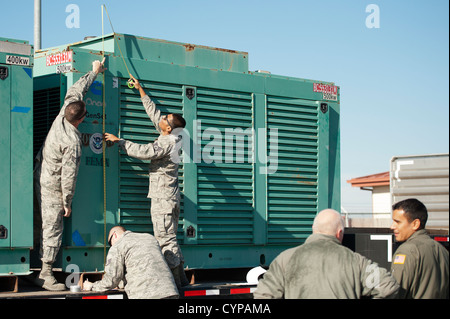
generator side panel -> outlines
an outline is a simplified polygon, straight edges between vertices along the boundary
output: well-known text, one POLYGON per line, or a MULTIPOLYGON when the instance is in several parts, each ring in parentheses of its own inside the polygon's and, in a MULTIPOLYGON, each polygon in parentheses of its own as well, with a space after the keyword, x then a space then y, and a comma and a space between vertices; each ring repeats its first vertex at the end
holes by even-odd
POLYGON ((32 78, 34 61, 32 56, 34 48, 25 41, 0 38, 0 112, 1 142, 0 151, 2 155, 0 173, 2 181, 0 188, 1 193, 0 216, 0 274, 25 274, 29 272, 30 264, 30 249, 33 245, 33 82, 32 78))
POLYGON ((10 75, 12 68, 10 65, 0 64, 0 148, 0 152, 2 155, 0 158, 1 163, 0 168, 0 177, 2 181, 0 184, 0 248, 11 246, 10 234, 11 226, 11 123, 10 119, 11 109, 11 79, 10 75))
MULTIPOLYGON (((183 145, 184 161, 180 166, 179 179, 182 190, 182 207, 177 235, 188 267, 193 268, 245 267, 261 263, 269 264, 282 250, 302 243, 311 233, 313 220, 319 210, 326 208, 340 209, 339 110, 339 88, 328 82, 315 89, 317 82, 265 75, 229 73, 129 59, 127 63, 133 64, 141 84, 163 114, 180 113, 186 120, 187 143, 183 145)), ((151 200, 146 198, 148 190, 148 162, 136 160, 121 153, 119 169, 120 221, 126 228, 136 231, 153 232, 150 214, 151 200)), ((120 91, 120 114, 118 132, 121 137, 137 143, 151 143, 159 136, 145 112, 137 91, 127 87, 126 78, 121 77, 119 81, 120 91)), ((121 60, 115 58, 110 60, 110 72, 123 75, 126 71, 121 60)))
POLYGON ((11 243, 12 247, 32 247, 33 222, 31 222, 33 218, 33 91, 32 68, 28 66, 17 66, 12 74, 11 97, 11 206, 12 217, 11 221, 12 231, 11 243))

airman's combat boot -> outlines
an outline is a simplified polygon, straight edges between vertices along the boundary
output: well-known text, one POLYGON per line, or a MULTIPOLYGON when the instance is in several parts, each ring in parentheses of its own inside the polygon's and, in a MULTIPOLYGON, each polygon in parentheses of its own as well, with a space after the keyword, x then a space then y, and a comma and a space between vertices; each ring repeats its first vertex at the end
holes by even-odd
POLYGON ((37 278, 36 277, 35 283, 45 289, 51 291, 61 291, 66 290, 66 288, 64 284, 60 283, 58 283, 52 272, 52 264, 46 263, 43 262, 41 271, 37 278))

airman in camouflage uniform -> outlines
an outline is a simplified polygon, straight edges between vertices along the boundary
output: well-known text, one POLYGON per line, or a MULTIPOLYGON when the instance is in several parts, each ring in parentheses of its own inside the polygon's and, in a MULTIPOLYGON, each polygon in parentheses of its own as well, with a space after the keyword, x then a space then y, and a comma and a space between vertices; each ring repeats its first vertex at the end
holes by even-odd
POLYGON ((92 284, 88 281, 83 282, 83 290, 104 291, 118 287, 119 283, 123 280, 125 291, 129 299, 149 299, 178 298, 179 294, 171 272, 163 256, 159 245, 155 237, 147 233, 135 233, 125 230, 122 226, 117 226, 112 228, 109 234, 109 239, 111 247, 108 252, 103 279, 92 284))
POLYGON ((97 74, 104 71, 103 66, 104 61, 94 61, 92 71, 81 77, 68 91, 65 98, 64 104, 54 122, 41 149, 36 157, 34 176, 36 197, 40 208, 42 225, 41 230, 41 236, 40 255, 42 263, 42 269, 36 281, 37 284, 48 290, 65 290, 64 284, 58 284, 52 273, 52 266, 61 245, 63 226, 63 217, 69 217, 71 213, 71 204, 74 195, 82 148, 81 134, 78 130, 78 125, 85 119, 86 109, 83 98, 96 78, 97 74))
POLYGON ((176 129, 185 127, 185 121, 179 114, 171 114, 161 117, 161 112, 157 109, 155 104, 145 92, 137 80, 132 76, 136 90, 138 88, 146 112, 160 134, 158 138, 154 143, 145 144, 138 144, 119 138, 109 133, 105 133, 105 140, 115 142, 130 156, 142 160, 151 160, 149 167, 149 187, 148 198, 151 198, 151 216, 155 237, 158 241, 168 264, 174 275, 175 281, 178 287, 184 286, 188 284, 183 265, 184 259, 176 237, 180 208, 180 192, 178 180, 178 169, 179 165, 174 154, 179 148, 180 136, 171 133, 176 129))

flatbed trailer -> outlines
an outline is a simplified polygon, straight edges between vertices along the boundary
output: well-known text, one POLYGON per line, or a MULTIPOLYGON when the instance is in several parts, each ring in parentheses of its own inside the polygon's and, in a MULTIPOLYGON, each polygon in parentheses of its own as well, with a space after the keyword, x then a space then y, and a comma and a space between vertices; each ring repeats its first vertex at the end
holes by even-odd
MULTIPOLYGON (((238 280, 245 273, 246 269, 230 269, 226 270, 220 269, 207 272, 203 271, 196 273, 197 277, 201 277, 196 280, 193 271, 188 271, 188 275, 192 281, 190 285, 184 287, 179 290, 179 299, 252 299, 257 285, 238 280), (219 272, 224 276, 216 277, 219 272), (221 281, 213 278, 221 278, 221 281)), ((48 291, 35 285, 33 279, 39 271, 35 269, 34 273, 27 276, 6 276, 0 277, 0 299, 88 299, 128 299, 126 292, 123 288, 118 288, 102 292, 85 291, 73 292, 69 289, 62 291, 48 291)), ((103 273, 84 273, 80 275, 80 282, 86 280, 95 281, 102 278, 103 273)), ((55 276, 59 282, 65 282, 68 274, 54 269, 55 276)))
MULTIPOLYGON (((258 284, 245 281, 250 268, 235 268, 229 269, 185 270, 191 284, 179 290, 179 299, 253 299, 253 294, 258 284)), ((124 289, 115 289, 104 292, 95 292, 89 291, 73 292, 69 290, 56 292, 47 291, 34 285, 31 278, 39 271, 34 268, 34 274, 26 276, 0 276, 0 299, 128 299, 124 289)), ((389 228, 351 228, 345 230, 343 245, 371 259, 382 267, 390 269, 391 257, 399 245, 394 240, 392 232, 389 228)), ((428 230, 430 236, 449 250, 449 236, 446 230, 428 230)), ((101 279, 103 272, 81 274, 79 283, 88 278, 91 282, 101 279)), ((68 274, 54 269, 55 276, 59 282, 65 282, 68 274)))
MULTIPOLYGON (((254 290, 256 289, 256 285, 241 283, 203 283, 191 285, 180 290, 180 299, 226 299, 230 298, 235 299, 252 299, 254 290)), ((70 292, 70 290, 62 291, 50 291, 34 286, 24 286, 19 292, 4 292, 0 293, 0 300, 5 299, 128 299, 124 289, 119 289, 109 290, 105 292, 94 292, 90 291, 70 292)))

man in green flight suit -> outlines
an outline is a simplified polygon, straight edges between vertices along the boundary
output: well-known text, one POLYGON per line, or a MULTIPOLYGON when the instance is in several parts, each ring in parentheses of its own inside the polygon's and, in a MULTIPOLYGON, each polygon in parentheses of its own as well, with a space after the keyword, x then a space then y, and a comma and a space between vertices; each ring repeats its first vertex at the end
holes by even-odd
POLYGON ((439 243, 433 240, 426 232, 425 227, 428 217, 427 209, 423 203, 416 199, 411 198, 399 202, 393 205, 393 223, 391 227, 398 242, 402 242, 401 246, 396 250, 391 267, 392 274, 400 285, 399 297, 411 299, 449 299, 449 252, 439 243))

